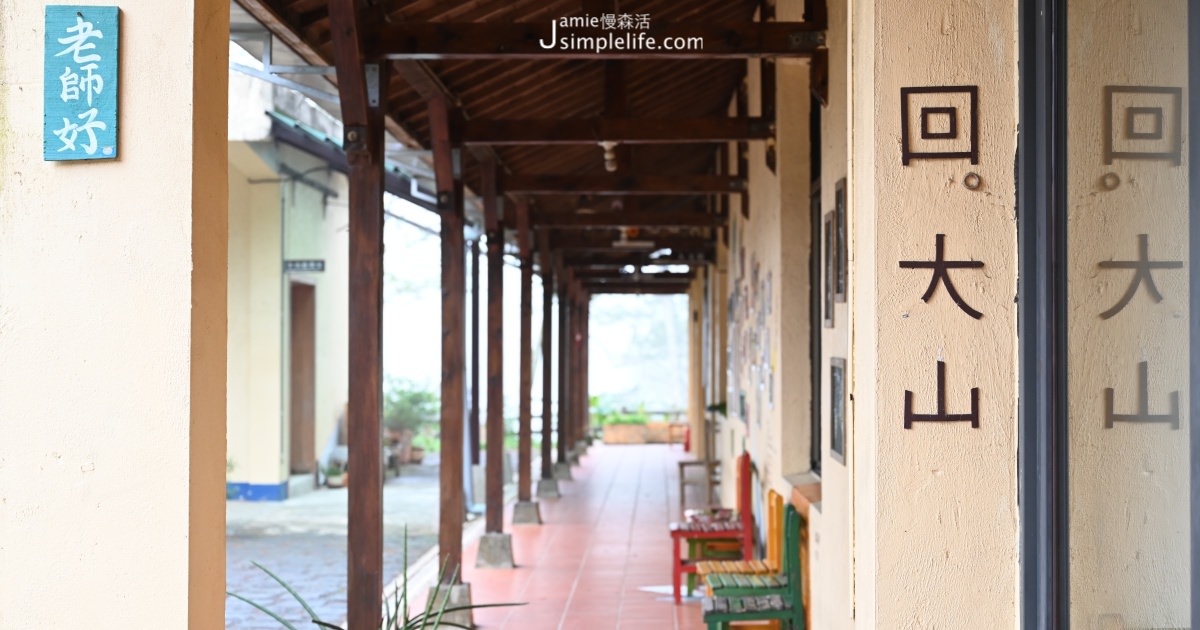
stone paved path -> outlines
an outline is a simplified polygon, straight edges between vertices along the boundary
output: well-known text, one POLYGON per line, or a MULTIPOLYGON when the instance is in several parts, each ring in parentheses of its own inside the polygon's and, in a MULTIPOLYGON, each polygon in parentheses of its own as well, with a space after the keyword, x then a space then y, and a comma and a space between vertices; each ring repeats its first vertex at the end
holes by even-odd
MULTIPOLYGON (((227 588, 262 604, 302 628, 315 628, 303 610, 288 593, 268 576, 251 565, 255 560, 270 569, 294 587, 326 622, 341 623, 345 618, 347 556, 346 543, 347 490, 343 489, 323 489, 282 502, 228 502, 227 507, 227 588)), ((438 509, 438 466, 405 467, 402 476, 388 480, 384 487, 384 511, 385 583, 403 572, 404 529, 407 523, 409 562, 413 562, 436 544, 438 509)), ((226 597, 226 628, 237 630, 279 630, 280 624, 244 602, 226 597)))

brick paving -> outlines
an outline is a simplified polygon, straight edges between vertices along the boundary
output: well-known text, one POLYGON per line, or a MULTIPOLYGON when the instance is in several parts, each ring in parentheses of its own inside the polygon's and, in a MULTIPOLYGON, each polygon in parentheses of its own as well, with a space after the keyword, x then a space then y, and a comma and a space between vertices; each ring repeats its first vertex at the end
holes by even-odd
MULTIPOLYGON (((253 560, 272 570, 296 589, 324 621, 341 624, 346 614, 346 576, 347 568, 346 525, 347 489, 323 489, 281 502, 228 502, 227 507, 227 538, 226 555, 227 589, 257 601, 302 628, 315 627, 299 604, 271 578, 251 565, 253 560)), ((403 569, 404 527, 408 526, 409 561, 413 562, 436 544, 438 501, 438 466, 406 467, 402 476, 388 480, 384 487, 384 580, 400 575, 403 569)), ((279 630, 279 623, 246 603, 226 597, 226 628, 233 630, 279 630)))
POLYGON ((574 480, 560 482, 562 498, 539 501, 544 525, 511 526, 506 517, 505 530, 512 533, 515 569, 475 569, 478 539, 464 541, 463 580, 471 585, 473 603, 528 602, 524 607, 478 609, 473 616, 478 628, 485 630, 696 630, 704 628, 698 596, 676 606, 670 593, 672 554, 667 524, 678 516, 677 461, 684 457, 680 450, 663 445, 608 446, 597 444, 581 460, 581 464, 573 469, 574 480))

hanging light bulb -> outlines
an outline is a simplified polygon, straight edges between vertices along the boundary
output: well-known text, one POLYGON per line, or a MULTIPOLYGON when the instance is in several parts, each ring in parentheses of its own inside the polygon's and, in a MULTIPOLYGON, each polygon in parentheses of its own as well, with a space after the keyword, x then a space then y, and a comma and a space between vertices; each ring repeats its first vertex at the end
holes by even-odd
POLYGON ((604 150, 605 169, 609 172, 615 172, 618 168, 617 160, 615 152, 615 147, 620 143, 613 141, 601 141, 599 144, 604 150))

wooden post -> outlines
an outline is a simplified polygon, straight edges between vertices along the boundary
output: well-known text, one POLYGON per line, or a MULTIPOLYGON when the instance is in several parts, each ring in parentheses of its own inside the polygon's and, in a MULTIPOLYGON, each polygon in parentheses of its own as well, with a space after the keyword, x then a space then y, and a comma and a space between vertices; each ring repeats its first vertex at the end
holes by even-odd
POLYGON ((505 428, 504 424, 503 379, 503 269, 504 233, 499 214, 499 201, 496 191, 496 163, 488 159, 481 164, 482 181, 481 190, 483 200, 487 238, 488 268, 488 331, 487 392, 488 398, 487 419, 486 498, 485 532, 498 533, 503 531, 503 468, 505 428))
POLYGON ((590 316, 590 293, 585 289, 581 294, 581 312, 580 319, 582 331, 581 348, 581 367, 580 390, 583 403, 581 407, 580 436, 585 440, 590 434, 591 429, 590 422, 590 401, 588 375, 590 347, 589 340, 590 316))
MULTIPOLYGON (((744 141, 739 141, 736 146, 737 176, 749 179, 748 162, 748 143, 744 141)), ((744 79, 739 85, 736 97, 736 109, 738 116, 745 116, 748 111, 748 85, 744 79)), ((746 218, 750 217, 749 187, 742 191, 740 197, 742 215, 746 218)))
POLYGON ((541 478, 545 483, 554 481, 552 465, 553 465, 553 359, 552 355, 553 335, 553 307, 555 278, 549 245, 549 231, 544 229, 539 231, 539 242, 538 247, 541 261, 543 293, 542 306, 543 313, 542 322, 542 365, 543 369, 542 400, 541 478))
POLYGON ((570 443, 569 417, 570 413, 570 376, 569 372, 570 338, 570 313, 571 309, 570 288, 572 280, 569 271, 564 273, 558 284, 559 292, 559 382, 557 438, 556 478, 567 479, 569 474, 568 447, 570 443))
POLYGON ((380 626, 383 579, 382 475, 381 454, 382 364, 382 254, 383 230, 384 120, 388 81, 388 64, 378 64, 377 84, 369 85, 356 5, 352 0, 332 0, 329 4, 330 17, 336 32, 333 41, 344 125, 343 143, 349 164, 349 359, 347 415, 349 455, 353 473, 349 478, 348 517, 348 583, 347 608, 350 627, 371 628, 380 626), (368 91, 378 90, 376 98, 368 98, 368 91))
POLYGON ((472 466, 480 464, 481 440, 480 405, 480 314, 480 255, 479 242, 477 239, 470 241, 471 290, 471 334, 470 367, 470 388, 469 392, 470 408, 469 415, 471 462, 472 466))
POLYGON ((531 319, 532 313, 532 268, 533 264, 530 225, 530 214, 527 201, 521 199, 517 206, 518 244, 521 269, 520 300, 519 434, 518 443, 518 501, 527 502, 531 500, 532 480, 531 460, 532 437, 531 433, 532 341, 531 319))
POLYGON ((572 440, 579 454, 584 433, 584 420, 587 401, 584 395, 583 378, 583 363, 584 359, 583 348, 584 294, 581 281, 577 279, 574 284, 575 303, 573 311, 573 382, 574 386, 572 434, 572 440))
MULTIPOLYGON (((444 580, 456 582, 461 574, 462 534, 465 506, 463 490, 464 374, 465 345, 464 316, 465 271, 464 214, 461 174, 455 172, 450 125, 450 111, 444 98, 435 98, 429 101, 429 115, 438 193, 438 205, 441 216, 442 314, 442 349, 440 503, 439 524, 439 565, 445 568, 444 580)), ((379 600, 374 604, 378 612, 379 600)))

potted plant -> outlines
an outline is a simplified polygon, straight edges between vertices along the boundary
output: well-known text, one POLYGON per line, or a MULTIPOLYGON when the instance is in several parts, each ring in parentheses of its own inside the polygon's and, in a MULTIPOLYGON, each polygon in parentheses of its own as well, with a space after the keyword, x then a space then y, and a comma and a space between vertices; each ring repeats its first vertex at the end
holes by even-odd
POLYGON ((388 446, 401 464, 411 462, 415 459, 419 462, 412 451, 414 442, 421 433, 423 428, 435 423, 439 417, 440 411, 439 398, 432 392, 421 389, 409 381, 398 379, 389 379, 383 402, 383 425, 389 437, 388 446))
POLYGON ((323 470, 326 478, 326 485, 329 487, 344 487, 347 482, 347 477, 348 473, 343 463, 335 461, 331 461, 323 470))

